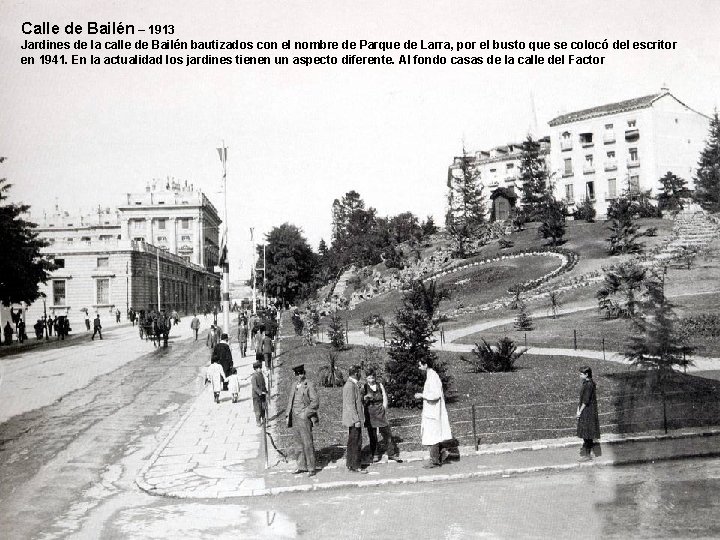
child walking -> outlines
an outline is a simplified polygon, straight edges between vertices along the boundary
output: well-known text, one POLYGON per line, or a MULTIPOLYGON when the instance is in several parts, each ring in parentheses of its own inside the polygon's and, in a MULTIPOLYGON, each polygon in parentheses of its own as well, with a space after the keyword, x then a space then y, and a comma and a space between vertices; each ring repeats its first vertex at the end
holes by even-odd
POLYGON ((225 379, 223 368, 214 359, 207 368, 206 377, 206 382, 211 381, 215 403, 219 403, 219 398, 223 385, 222 383, 225 379))
POLYGON ((239 378, 237 374, 237 369, 234 367, 231 368, 231 373, 228 378, 228 389, 232 396, 232 402, 237 404, 240 388, 240 382, 239 378))

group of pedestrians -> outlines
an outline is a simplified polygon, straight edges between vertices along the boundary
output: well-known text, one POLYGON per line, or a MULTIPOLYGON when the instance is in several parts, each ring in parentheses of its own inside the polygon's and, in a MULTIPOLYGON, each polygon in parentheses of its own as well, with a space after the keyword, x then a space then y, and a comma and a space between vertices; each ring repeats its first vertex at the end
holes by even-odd
MULTIPOLYGON (((229 341, 228 333, 220 333, 219 342, 214 343, 217 338, 218 327, 213 324, 208 333, 207 342, 208 346, 212 346, 211 361, 206 373, 206 381, 212 384, 214 403, 220 403, 220 392, 226 390, 231 394, 233 403, 237 403, 240 389, 240 381, 237 374, 237 370, 234 366, 229 341)), ((263 421, 266 417, 267 403, 267 387, 263 370, 264 350, 274 351, 274 345, 270 337, 263 333, 263 339, 255 348, 259 348, 260 360, 256 360, 253 364, 253 372, 250 378, 252 400, 257 426, 261 426, 263 421), (269 344, 265 342, 269 339, 269 344)), ((248 341, 240 342, 241 351, 246 350, 248 341)), ((272 351, 266 365, 270 370, 272 351)), ((192 322, 190 327, 195 329, 192 322)))
MULTIPOLYGON (((347 428, 346 467, 352 473, 366 474, 361 458, 363 426, 367 431, 372 462, 381 461, 382 453, 378 444, 378 431, 390 461, 402 462, 397 446, 394 442, 387 416, 388 398, 383 384, 377 380, 374 371, 365 372, 365 383, 361 382, 361 367, 356 365, 351 367, 342 394, 342 424, 347 428)), ((431 469, 442 466, 451 456, 459 458, 458 442, 453 438, 440 377, 433 368, 432 359, 422 359, 417 366, 425 375, 423 390, 415 394, 415 398, 422 401, 421 426, 421 444, 429 449, 429 460, 422 468, 431 469)), ((293 474, 307 473, 309 477, 317 474, 312 430, 319 422, 319 399, 314 383, 308 380, 303 363, 292 367, 295 380, 291 388, 286 410, 288 427, 292 427, 297 458, 297 466, 293 474)), ((600 455, 599 445, 595 442, 600 438, 596 391, 591 368, 583 367, 580 371, 583 380, 577 412, 577 436, 583 440, 580 461, 590 461, 593 454, 600 455)))
MULTIPOLYGON (((37 340, 42 339, 46 331, 48 339, 54 335, 59 339, 63 340, 68 334, 70 330, 69 321, 66 316, 53 316, 38 318, 33 326, 37 340)), ((2 328, 2 345, 12 345, 14 340, 21 344, 28 339, 25 320, 20 319, 13 324, 8 320, 2 328)))

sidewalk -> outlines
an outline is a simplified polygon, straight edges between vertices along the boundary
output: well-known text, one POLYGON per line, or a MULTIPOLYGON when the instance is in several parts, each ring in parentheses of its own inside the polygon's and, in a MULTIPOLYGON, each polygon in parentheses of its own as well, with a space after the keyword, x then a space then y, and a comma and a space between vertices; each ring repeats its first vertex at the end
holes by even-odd
MULTIPOLYGON (((269 457, 270 468, 265 470, 261 429, 255 426, 249 381, 244 380, 239 403, 233 404, 227 392, 222 392, 220 405, 213 402, 211 389, 207 386, 190 409, 155 451, 136 479, 138 486, 148 493, 179 498, 221 498, 265 495, 291 492, 465 479, 492 476, 502 476, 646 462, 669 459, 720 455, 720 429, 703 428, 678 430, 667 435, 657 432, 627 436, 609 434, 602 437, 603 456, 586 463, 577 462, 581 440, 576 438, 484 445, 476 452, 473 447, 461 448, 461 461, 449 463, 438 469, 422 469, 428 452, 406 452, 401 456, 405 461, 401 464, 385 461, 368 466, 368 474, 350 473, 345 466, 344 457, 326 466, 314 477, 291 474, 295 467, 295 461, 285 462, 270 446, 269 457)), ((242 380, 251 374, 254 355, 240 359, 238 350, 233 347, 234 363, 242 380)), ((284 421, 282 413, 276 421, 284 421)))

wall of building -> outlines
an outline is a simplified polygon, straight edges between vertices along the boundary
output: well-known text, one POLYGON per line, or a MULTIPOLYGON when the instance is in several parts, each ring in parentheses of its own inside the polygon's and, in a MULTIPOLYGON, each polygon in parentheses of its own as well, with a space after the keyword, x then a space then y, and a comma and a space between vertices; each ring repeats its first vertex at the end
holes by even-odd
POLYGON ((656 196, 660 185, 659 180, 668 170, 688 180, 692 178, 708 127, 708 118, 683 105, 670 95, 666 94, 654 101, 651 106, 641 109, 604 115, 595 118, 551 126, 551 164, 557 178, 555 189, 557 198, 566 199, 567 186, 572 184, 573 200, 567 202, 579 204, 587 194, 587 182, 593 182, 595 207, 600 218, 604 217, 612 200, 631 188, 643 191, 649 190, 656 196), (593 133, 593 144, 582 144, 580 134, 593 133), (571 175, 565 174, 564 160, 572 158, 573 170, 571 175), (562 134, 569 131, 572 148, 568 149, 562 134), (593 155, 593 167, 590 171, 586 165, 586 155, 593 155), (615 152, 614 158, 608 157, 608 152, 615 152), (611 130, 606 129, 606 125, 613 125, 611 130))

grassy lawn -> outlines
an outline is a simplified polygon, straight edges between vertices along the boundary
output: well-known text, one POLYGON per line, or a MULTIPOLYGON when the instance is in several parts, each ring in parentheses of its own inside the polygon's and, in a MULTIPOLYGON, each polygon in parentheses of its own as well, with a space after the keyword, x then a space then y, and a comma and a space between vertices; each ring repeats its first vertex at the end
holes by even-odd
MULTIPOLYGON (((506 290, 515 283, 539 277, 556 267, 557 259, 545 256, 498 262, 469 269, 440 278, 437 283, 450 287, 452 294, 451 300, 442 303, 439 310, 446 311, 460 304, 467 306, 484 304, 509 295, 506 290)), ((563 282, 569 278, 588 273, 619 262, 628 256, 608 257, 606 238, 608 234, 606 222, 587 223, 580 221, 568 221, 565 242, 562 247, 580 253, 581 257, 576 267, 569 272, 555 278, 554 282, 563 282)), ((389 323, 400 304, 401 292, 394 291, 363 302, 348 313, 350 330, 362 329, 362 318, 377 313, 389 323)), ((511 249, 501 250, 497 242, 492 242, 482 248, 476 256, 454 263, 459 266, 478 260, 495 257, 516 251, 541 247, 545 242, 537 234, 538 223, 530 223, 525 230, 509 235, 515 245, 511 249)), ((668 276, 668 291, 687 292, 687 277, 697 277, 694 283, 720 282, 720 264, 699 262, 696 269, 689 271, 670 269, 668 276), (716 268, 707 278, 708 264, 716 268)), ((642 238, 648 249, 663 242, 672 229, 673 220, 655 219, 639 219, 638 223, 641 230, 651 227, 658 227, 658 236, 642 238)), ((584 287, 563 293, 561 300, 566 307, 591 303, 595 302, 595 293, 600 285, 593 284, 588 287, 584 287)), ((444 323, 447 329, 465 326, 471 323, 503 317, 496 309, 462 316, 444 323)), ((543 299, 530 302, 530 309, 540 309, 547 301, 543 299)), ((377 265, 377 269, 385 271, 384 265, 377 265)))
MULTIPOLYGON (((458 343, 472 344, 484 339, 491 344, 503 337, 508 336, 520 345, 525 345, 525 337, 527 334, 527 346, 573 348, 575 336, 577 337, 577 347, 581 349, 601 350, 603 338, 605 342, 605 349, 609 351, 622 351, 629 337, 634 334, 634 327, 628 319, 608 319, 595 309, 568 314, 561 315, 556 319, 549 317, 534 318, 534 331, 525 332, 517 331, 512 324, 503 325, 461 338, 458 343)), ((717 297, 713 295, 695 295, 678 297, 672 300, 679 316, 688 316, 694 313, 717 313, 720 308, 717 297)), ((720 338, 703 337, 694 339, 692 344, 696 347, 695 355, 703 356, 717 356, 720 345, 720 338)), ((503 310, 503 317, 513 317, 516 311, 503 310)))
MULTIPOLYGON (((476 431, 481 443, 492 443, 572 436, 575 432, 575 412, 580 385, 578 368, 589 364, 593 369, 598 387, 602 432, 633 432, 662 429, 663 423, 661 395, 652 392, 649 381, 652 374, 635 370, 616 363, 564 357, 541 357, 525 355, 517 363, 517 370, 512 373, 484 374, 472 373, 469 365, 456 353, 440 352, 440 359, 447 363, 453 382, 448 397, 448 409, 454 436, 464 444, 474 444, 471 405, 476 405, 476 431)), ((720 381, 675 373, 668 387, 667 407, 668 427, 673 428, 703 425, 717 425, 720 421, 720 381)), ((314 431, 315 445, 323 464, 343 458, 347 432, 341 424, 342 388, 323 388, 318 385, 320 400, 320 424, 314 431)), ((280 403, 284 403, 292 382, 292 373, 289 367, 295 359, 304 360, 309 378, 317 383, 319 369, 326 364, 327 346, 302 347, 296 337, 284 341, 279 380, 280 403)), ((389 414, 394 435, 403 450, 420 449, 420 409, 391 409, 389 414)), ((379 351, 367 352, 364 347, 354 347, 341 353, 338 364, 345 376, 349 366, 379 351)), ((281 420, 276 425, 276 439, 281 449, 292 447, 292 435, 281 420)))

